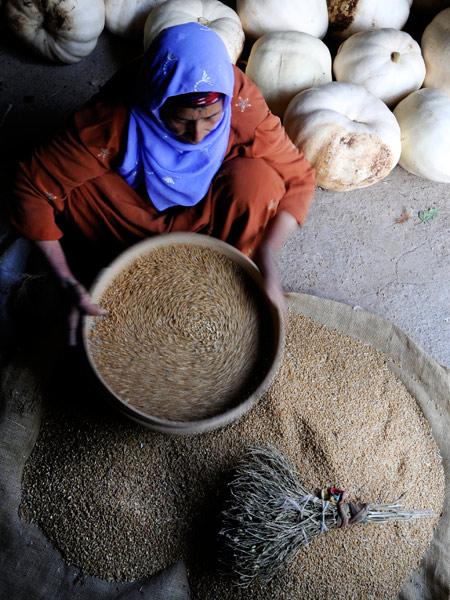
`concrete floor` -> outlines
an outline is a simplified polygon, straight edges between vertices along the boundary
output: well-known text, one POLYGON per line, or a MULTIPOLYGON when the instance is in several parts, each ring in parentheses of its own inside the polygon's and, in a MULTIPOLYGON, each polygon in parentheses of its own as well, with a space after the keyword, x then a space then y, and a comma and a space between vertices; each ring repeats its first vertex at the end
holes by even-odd
MULTIPOLYGON (((318 190, 306 226, 294 235, 283 250, 280 263, 285 290, 304 292, 336 300, 377 313, 396 323, 441 364, 450 367, 450 233, 449 186, 417 178, 397 167, 387 179, 369 188, 347 193, 332 193, 318 190), (438 208, 438 215, 428 224, 420 223, 418 211, 432 207, 438 208), (412 217, 401 225, 394 222, 405 209, 412 217)), ((139 48, 105 33, 101 37, 95 51, 80 63, 69 66, 46 64, 20 47, 0 28, 0 180, 3 190, 10 171, 20 156, 26 155, 32 145, 44 137, 71 111, 92 95, 118 67, 140 52, 139 48)))

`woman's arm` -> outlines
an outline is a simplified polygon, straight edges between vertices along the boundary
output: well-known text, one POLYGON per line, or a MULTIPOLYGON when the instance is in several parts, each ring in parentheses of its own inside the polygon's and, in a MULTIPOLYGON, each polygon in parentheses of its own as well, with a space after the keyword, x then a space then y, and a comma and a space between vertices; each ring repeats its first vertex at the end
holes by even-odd
POLYGON ((271 113, 260 91, 251 80, 236 69, 235 74, 237 84, 235 94, 241 102, 236 102, 232 122, 239 147, 239 152, 250 158, 261 158, 276 171, 284 183, 285 193, 279 203, 275 217, 271 220, 254 258, 265 279, 265 288, 272 301, 281 308, 285 309, 285 302, 277 267, 277 256, 284 243, 297 227, 304 223, 314 194, 315 180, 314 170, 305 158, 288 137, 279 118, 271 113))
POLYGON ((105 313, 92 302, 86 290, 76 279, 70 269, 59 241, 63 233, 59 226, 58 216, 63 214, 66 200, 74 188, 78 187, 111 169, 111 164, 118 152, 121 135, 127 120, 127 111, 125 105, 119 100, 103 101, 92 101, 75 113, 62 130, 45 144, 36 148, 28 160, 21 162, 16 175, 14 196, 10 205, 10 222, 19 235, 35 242, 49 262, 67 295, 70 304, 69 325, 69 342, 74 345, 80 313, 95 315, 101 315, 105 313))
POLYGON ((289 212, 282 210, 280 210, 270 222, 266 230, 261 244, 275 252, 278 252, 283 246, 292 233, 297 229, 298 225, 296 218, 289 212))
POLYGON ((63 286, 66 281, 75 281, 75 278, 69 267, 63 250, 59 240, 50 240, 48 241, 37 241, 35 242, 37 246, 42 252, 63 286))

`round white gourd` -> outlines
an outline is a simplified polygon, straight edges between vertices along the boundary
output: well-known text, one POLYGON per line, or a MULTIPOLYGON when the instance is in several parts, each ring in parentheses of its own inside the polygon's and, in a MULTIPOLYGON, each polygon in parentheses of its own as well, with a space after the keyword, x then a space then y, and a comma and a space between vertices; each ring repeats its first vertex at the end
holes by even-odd
POLYGON ((413 91, 420 88, 425 76, 425 65, 419 45, 408 33, 389 28, 356 33, 341 44, 333 64, 333 69, 336 79, 340 81, 362 85, 389 106, 393 106, 413 91))
POLYGON ((288 134, 295 145, 304 152, 305 156, 315 168, 317 184, 323 188, 338 191, 346 191, 369 186, 384 178, 397 164, 401 149, 399 126, 393 114, 382 101, 374 96, 363 87, 355 84, 332 82, 327 84, 301 92, 294 97, 289 104, 284 117, 284 125, 288 134))
POLYGON ((436 88, 450 94, 450 8, 442 11, 432 20, 423 33, 421 44, 426 67, 426 74, 424 83, 424 87, 436 88))
POLYGON ((98 39, 104 27, 105 19, 105 6, 103 0, 48 0, 44 3, 40 0, 8 0, 4 7, 5 13, 5 18, 9 28, 24 42, 47 59, 69 63, 76 63, 89 54, 95 47, 98 39))
POLYGON ((236 63, 242 51, 245 37, 239 17, 235 11, 218 0, 167 0, 162 4, 151 10, 146 21, 144 31, 144 45, 146 49, 153 40, 163 29, 188 22, 198 22, 214 30, 222 39, 228 51, 232 63, 236 63))
POLYGON ((269 107, 273 113, 281 117, 291 99, 299 92, 308 88, 332 81, 331 68, 331 55, 326 45, 319 39, 305 33, 290 31, 292 32, 276 32, 267 34, 258 39, 251 49, 245 73, 254 81, 261 91, 269 107))
POLYGON ((401 129, 402 149, 400 161, 400 165, 409 172, 424 178, 439 182, 450 182, 450 137, 448 133, 450 129, 450 97, 440 90, 425 88, 414 92, 400 102, 394 110, 394 114, 398 121, 401 129))
POLYGON ((146 19, 151 9, 162 4, 166 0, 104 0, 106 12, 105 27, 114 34, 129 38, 137 38, 143 34, 146 19))
POLYGON ((339 37, 346 38, 354 33, 371 29, 390 28, 401 29, 407 21, 409 14, 412 0, 354 0, 350 2, 344 2, 341 0, 328 0, 329 25, 330 31, 339 37))
POLYGON ((328 27, 328 17, 326 0, 237 0, 237 10, 245 32, 249 37, 258 38, 267 33, 279 31, 300 31, 321 38, 325 35, 328 27))

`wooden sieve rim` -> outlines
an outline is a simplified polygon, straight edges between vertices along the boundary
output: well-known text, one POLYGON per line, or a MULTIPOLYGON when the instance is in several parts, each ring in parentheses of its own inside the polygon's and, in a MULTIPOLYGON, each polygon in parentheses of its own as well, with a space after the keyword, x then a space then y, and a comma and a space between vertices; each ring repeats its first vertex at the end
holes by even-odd
POLYGON ((107 267, 100 272, 91 287, 90 292, 93 302, 98 303, 101 297, 116 276, 138 257, 157 249, 174 245, 190 245, 212 249, 227 257, 242 267, 251 278, 262 296, 266 301, 270 314, 271 331, 273 342, 273 357, 271 365, 253 393, 238 404, 214 416, 192 421, 177 421, 165 419, 150 415, 129 404, 114 392, 98 370, 88 342, 89 333, 95 322, 96 317, 85 315, 83 319, 82 336, 85 352, 90 366, 97 378, 115 401, 119 403, 120 408, 128 417, 157 431, 176 434, 190 434, 206 432, 226 425, 236 420, 248 411, 268 389, 280 366, 285 340, 284 322, 281 310, 269 300, 263 286, 263 279, 255 263, 241 252, 226 242, 199 233, 176 232, 158 235, 137 243, 123 252, 107 267))

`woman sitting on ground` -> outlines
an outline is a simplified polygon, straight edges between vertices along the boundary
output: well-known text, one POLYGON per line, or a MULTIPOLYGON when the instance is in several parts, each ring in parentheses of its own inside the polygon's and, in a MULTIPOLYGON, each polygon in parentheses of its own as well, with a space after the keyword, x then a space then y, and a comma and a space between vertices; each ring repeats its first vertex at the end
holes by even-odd
POLYGON ((120 72, 84 107, 74 114, 66 128, 43 147, 36 149, 30 160, 20 165, 12 217, 15 228, 23 236, 37 243, 64 287, 70 289, 73 300, 71 323, 72 339, 80 313, 102 314, 79 281, 87 284, 99 269, 127 247, 148 236, 177 231, 197 232, 213 236, 231 244, 253 259, 261 269, 268 294, 274 302, 282 304, 283 298, 274 256, 289 235, 304 221, 314 190, 314 171, 288 138, 278 118, 271 114, 257 87, 238 69, 231 64, 225 46, 218 35, 203 25, 188 23, 165 29, 155 40, 140 61, 120 72))

